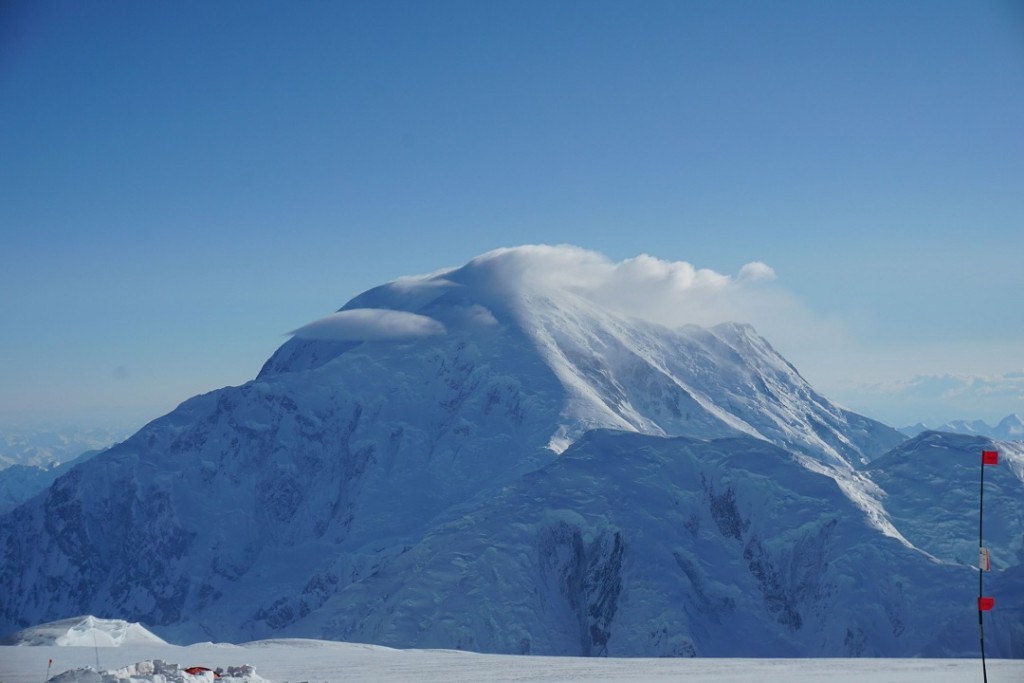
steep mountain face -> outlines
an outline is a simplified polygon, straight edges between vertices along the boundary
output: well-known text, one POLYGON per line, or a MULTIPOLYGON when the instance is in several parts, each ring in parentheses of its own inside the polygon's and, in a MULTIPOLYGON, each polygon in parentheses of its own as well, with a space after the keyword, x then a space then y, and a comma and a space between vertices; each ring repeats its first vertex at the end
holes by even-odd
POLYGON ((154 626, 188 621, 190 634, 203 635, 209 618, 218 638, 244 638, 239 619, 226 619, 223 614, 247 614, 253 606, 312 580, 323 563, 354 580, 370 569, 376 558, 422 533, 434 515, 490 486, 512 479, 553 457, 545 447, 559 409, 559 384, 536 360, 503 351, 520 345, 512 334, 497 327, 470 335, 451 334, 443 340, 418 344, 377 344, 346 354, 344 361, 313 372, 271 376, 192 399, 121 444, 58 480, 46 495, 0 519, 4 558, 0 574, 4 619, 17 626, 69 613, 122 614, 154 626))
POLYGON ((932 560, 901 536, 884 506, 885 493, 863 468, 904 439, 893 429, 839 408, 820 396, 748 325, 672 329, 614 313, 580 292, 507 277, 509 254, 498 254, 442 274, 387 284, 356 297, 311 336, 303 330, 273 354, 254 381, 193 398, 58 480, 44 493, 0 518, 0 633, 74 614, 95 614, 139 621, 171 640, 241 640, 277 634, 342 637, 390 644, 592 655, 781 654, 959 654, 964 652, 959 626, 933 639, 924 624, 949 617, 939 595, 955 595, 956 607, 965 567, 932 560))
POLYGON ((667 656, 890 656, 898 653, 969 654, 976 645, 977 629, 962 613, 972 605, 973 575, 967 567, 939 563, 893 539, 882 537, 831 478, 807 472, 780 449, 748 436, 708 442, 597 430, 577 441, 556 461, 440 522, 426 537, 361 581, 348 586, 288 633, 399 645, 555 655, 667 656), (935 635, 934 623, 955 625, 951 632, 935 635))

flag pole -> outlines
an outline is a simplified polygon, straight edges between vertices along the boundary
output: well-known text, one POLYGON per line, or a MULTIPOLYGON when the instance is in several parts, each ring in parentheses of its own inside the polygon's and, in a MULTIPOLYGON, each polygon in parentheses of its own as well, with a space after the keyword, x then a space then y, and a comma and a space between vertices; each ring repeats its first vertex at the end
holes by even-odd
POLYGON ((984 546, 983 539, 983 505, 984 483, 984 474, 986 462, 986 453, 982 452, 981 465, 979 499, 979 562, 978 585, 978 618, 980 649, 984 683, 987 683, 987 670, 985 656, 985 645, 983 625, 983 612, 982 607, 984 563, 981 558, 984 546))
POLYGON ((983 573, 990 570, 990 555, 988 549, 984 547, 983 534, 983 519, 984 473, 986 465, 998 465, 998 451, 983 450, 981 454, 981 468, 979 490, 979 542, 978 611, 979 639, 984 683, 987 683, 987 672, 985 656, 985 643, 983 625, 983 612, 993 609, 994 603, 994 598, 984 596, 983 589, 983 573))

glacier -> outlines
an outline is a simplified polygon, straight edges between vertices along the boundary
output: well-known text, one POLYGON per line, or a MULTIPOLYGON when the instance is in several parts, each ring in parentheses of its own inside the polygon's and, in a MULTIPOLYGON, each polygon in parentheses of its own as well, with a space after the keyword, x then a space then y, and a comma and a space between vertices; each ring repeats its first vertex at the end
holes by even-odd
MULTIPOLYGON (((520 253, 503 249, 455 269, 381 285, 350 300, 341 311, 359 311, 361 330, 376 310, 411 314, 429 334, 355 333, 318 324, 281 345, 251 382, 197 396, 58 478, 47 490, 0 517, 0 634, 78 613, 140 621, 162 637, 177 642, 281 637, 329 638, 404 647, 463 648, 482 652, 610 656, 968 656, 977 649, 970 542, 972 470, 985 439, 966 443, 934 432, 912 441, 886 425, 843 409, 822 396, 748 324, 671 328, 612 309, 580 289, 554 286, 550 278, 510 277, 520 253), (964 515, 929 527, 936 501, 945 498, 964 515), (917 478, 911 464, 920 460, 930 475, 917 478), (924 460, 938 446, 947 456, 924 460)), ((993 656, 1022 656, 1022 575, 1021 454, 1009 444, 1005 465, 992 480, 1004 519, 993 522, 994 586, 1000 606, 991 616, 993 656)))

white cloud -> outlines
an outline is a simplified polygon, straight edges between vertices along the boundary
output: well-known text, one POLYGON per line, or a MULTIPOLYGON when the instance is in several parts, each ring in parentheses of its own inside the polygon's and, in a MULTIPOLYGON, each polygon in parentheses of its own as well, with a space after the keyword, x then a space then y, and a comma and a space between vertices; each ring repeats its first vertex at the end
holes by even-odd
MULTIPOLYGON (((395 304, 415 310, 456 285, 448 278, 459 272, 458 281, 469 286, 495 287, 511 292, 570 292, 617 312, 673 327, 689 324, 710 325, 725 321, 750 322, 758 328, 785 313, 791 324, 803 314, 795 300, 774 284, 775 272, 761 261, 745 264, 736 275, 727 275, 682 261, 667 261, 645 254, 615 262, 600 253, 573 246, 528 245, 494 250, 474 259, 461 269, 434 272, 430 275, 401 278, 389 284, 389 289, 400 294, 395 304)), ((304 338, 356 340, 384 339, 441 334, 446 330, 439 320, 408 312, 388 309, 362 308, 342 311, 303 326, 290 334, 304 338)), ((475 305, 464 310, 449 309, 450 324, 494 325, 497 321, 488 309, 475 305)))
POLYGON ((1024 380, 1019 373, 1007 373, 999 376, 984 376, 951 374, 933 375, 917 375, 912 378, 872 384, 863 387, 864 390, 882 394, 948 399, 969 396, 979 397, 989 395, 999 395, 1020 400, 1024 395, 1024 380))
POLYGON ((773 281, 776 277, 775 271, 765 263, 758 261, 745 264, 740 270, 738 277, 740 280, 753 281, 773 281))
POLYGON ((383 309, 361 308, 340 311, 311 322, 289 333, 299 338, 312 339, 363 341, 397 339, 445 334, 444 324, 430 317, 409 312, 383 309))
POLYGON ((615 262, 600 253, 573 246, 528 245, 495 250, 473 260, 468 267, 486 269, 508 287, 518 289, 561 289, 577 294, 618 312, 674 327, 689 323, 707 325, 728 321, 757 323, 766 321, 772 311, 797 307, 795 300, 780 288, 771 286, 776 276, 774 270, 762 262, 747 263, 734 276, 695 266, 685 261, 667 261, 645 254, 615 262))

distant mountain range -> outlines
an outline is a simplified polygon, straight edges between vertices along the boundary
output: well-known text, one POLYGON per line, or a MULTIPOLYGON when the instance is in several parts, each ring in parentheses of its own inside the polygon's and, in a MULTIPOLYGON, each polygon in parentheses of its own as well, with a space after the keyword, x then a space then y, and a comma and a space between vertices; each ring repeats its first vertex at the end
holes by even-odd
POLYGON ((102 450, 94 450, 86 452, 71 460, 50 466, 14 465, 0 471, 0 514, 8 511, 23 503, 46 489, 61 476, 69 472, 72 468, 102 452, 102 450))
POLYGON ((997 425, 992 426, 981 420, 955 420, 936 426, 929 426, 923 423, 916 424, 899 428, 899 431, 909 437, 913 437, 930 430, 935 431, 969 435, 977 435, 999 440, 1024 440, 1024 420, 1018 414, 1011 414, 1003 418, 997 425))
POLYGON ((163 638, 179 642, 301 636, 410 647, 460 648, 488 652, 602 656, 973 656, 977 650, 975 517, 981 449, 999 449, 1003 462, 986 474, 993 571, 985 580, 999 606, 989 617, 988 653, 995 657, 1024 657, 1024 444, 928 431, 913 440, 874 420, 844 410, 823 397, 749 325, 671 328, 625 315, 588 290, 539 276, 538 247, 488 253, 455 270, 388 283, 357 296, 338 313, 300 329, 273 354, 253 381, 192 398, 127 439, 67 471, 39 495, 0 516, 0 633, 83 613, 140 622, 163 638))
POLYGON ((63 424, 51 426, 12 426, 0 427, 0 471, 14 465, 19 465, 47 469, 76 458, 86 452, 103 449, 129 436, 132 432, 128 429, 63 424))
POLYGON ((77 464, 86 460, 129 435, 130 431, 108 428, 93 427, 85 428, 74 425, 7 428, 0 430, 0 513, 10 510, 44 490, 58 478, 77 464))

